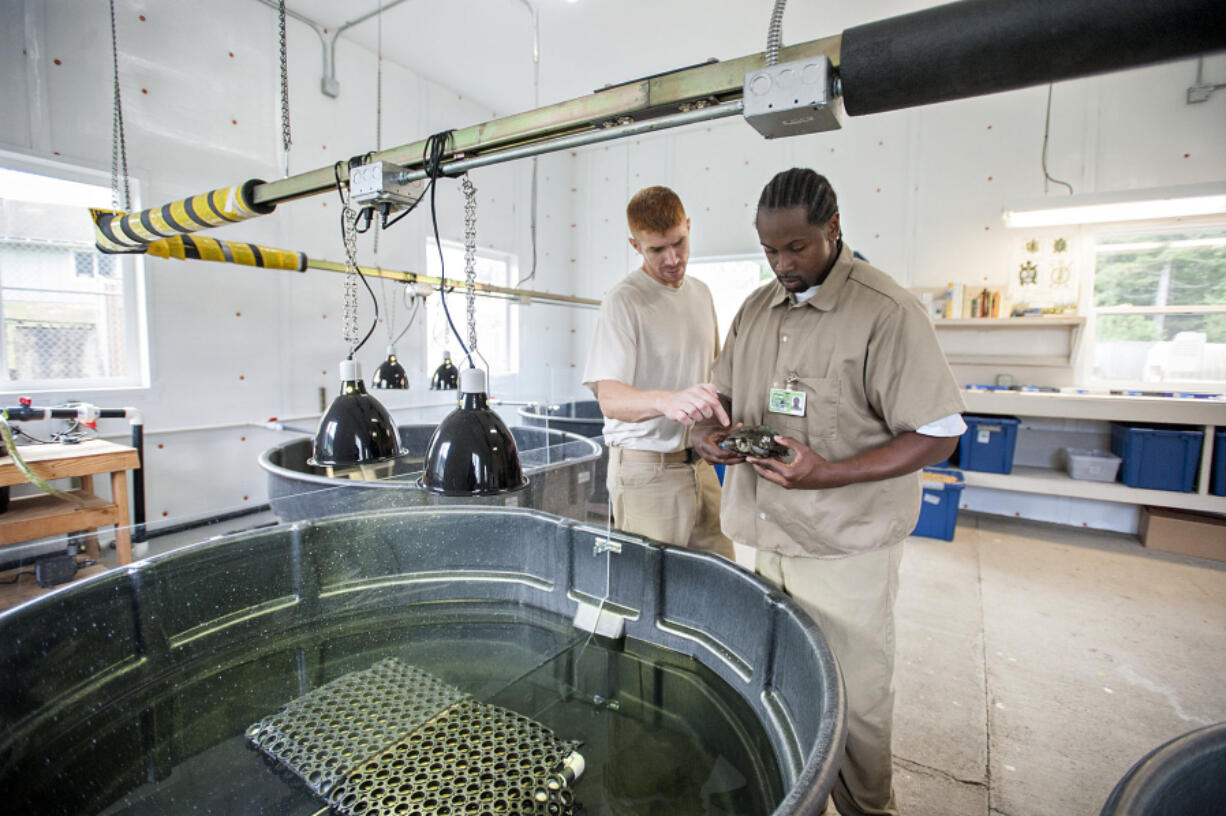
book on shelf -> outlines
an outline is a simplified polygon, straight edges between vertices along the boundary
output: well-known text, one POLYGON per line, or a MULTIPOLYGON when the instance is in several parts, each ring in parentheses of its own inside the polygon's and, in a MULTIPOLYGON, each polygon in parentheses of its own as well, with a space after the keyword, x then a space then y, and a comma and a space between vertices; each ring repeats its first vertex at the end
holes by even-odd
POLYGON ((1007 314, 1005 290, 995 287, 980 287, 951 281, 946 288, 946 301, 943 315, 946 319, 967 318, 991 318, 1000 317, 1003 311, 1007 314))

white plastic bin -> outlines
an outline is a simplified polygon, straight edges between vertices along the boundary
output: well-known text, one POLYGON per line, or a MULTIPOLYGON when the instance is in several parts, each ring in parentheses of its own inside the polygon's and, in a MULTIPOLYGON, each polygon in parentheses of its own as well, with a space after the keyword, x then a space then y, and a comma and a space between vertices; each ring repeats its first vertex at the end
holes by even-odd
POLYGON ((1063 448, 1067 472, 1075 479, 1105 482, 1115 482, 1121 462, 1121 458, 1108 452, 1098 450, 1071 448, 1063 448))

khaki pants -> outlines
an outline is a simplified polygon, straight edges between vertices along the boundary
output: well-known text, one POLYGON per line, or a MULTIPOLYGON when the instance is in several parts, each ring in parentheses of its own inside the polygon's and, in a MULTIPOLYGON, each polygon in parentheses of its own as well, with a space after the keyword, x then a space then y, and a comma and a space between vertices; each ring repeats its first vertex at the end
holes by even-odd
POLYGON ((892 787, 892 763, 891 740, 894 697, 893 674, 895 651, 894 609, 903 548, 901 544, 860 555, 831 559, 792 557, 759 551, 756 556, 756 572, 788 593, 818 624, 841 668, 847 699, 847 736, 843 762, 831 794, 841 816, 895 816, 899 813, 892 787))
POLYGON ((718 554, 731 560, 735 559, 732 543, 719 529, 720 487, 713 466, 702 460, 692 464, 636 461, 623 461, 623 449, 611 446, 607 482, 615 528, 665 543, 718 554))

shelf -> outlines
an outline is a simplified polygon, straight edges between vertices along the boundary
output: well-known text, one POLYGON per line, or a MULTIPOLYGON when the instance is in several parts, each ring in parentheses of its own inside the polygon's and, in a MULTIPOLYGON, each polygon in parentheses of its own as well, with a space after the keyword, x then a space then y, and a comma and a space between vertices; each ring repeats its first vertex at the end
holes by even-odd
POLYGON ((32 539, 85 531, 116 523, 118 512, 115 504, 79 490, 67 491, 85 501, 83 506, 78 506, 66 500, 50 495, 37 495, 12 499, 6 512, 0 515, 0 546, 32 539))
POLYGON ((1005 365, 1026 366, 1059 367, 1070 365, 1069 357, 1058 355, 981 355, 947 354, 946 359, 952 365, 978 365, 1001 366, 1005 365))
POLYGON ((934 319, 933 326, 950 365, 1053 367, 1070 367, 1074 361, 1085 320, 1084 316, 1058 316, 1060 317, 934 319))
POLYGON ((1048 468, 1015 466, 1011 474, 1002 474, 963 470, 962 473, 965 485, 990 489, 1143 505, 1150 505, 1209 512, 1226 513, 1226 497, 1171 491, 1132 488, 1119 483, 1107 483, 1073 479, 1064 472, 1048 468))
POLYGON ((1060 316, 1058 317, 1005 318, 942 318, 934 319, 933 323, 936 328, 974 328, 986 330, 1011 329, 1040 329, 1052 327, 1078 327, 1084 325, 1086 318, 1082 316, 1060 316))

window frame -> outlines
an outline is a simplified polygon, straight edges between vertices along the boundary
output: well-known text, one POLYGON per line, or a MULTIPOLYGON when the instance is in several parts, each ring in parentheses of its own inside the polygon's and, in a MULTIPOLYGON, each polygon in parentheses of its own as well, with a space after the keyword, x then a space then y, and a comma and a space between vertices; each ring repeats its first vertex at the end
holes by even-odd
POLYGON ((1085 242, 1087 267, 1090 271, 1084 292, 1087 348, 1085 359, 1086 377, 1082 379, 1095 390, 1208 392, 1226 393, 1226 380, 1173 380, 1153 381, 1141 379, 1108 379, 1097 376, 1094 367, 1094 351, 1098 342, 1098 321, 1101 316, 1125 314, 1157 314, 1168 315, 1191 314, 1226 314, 1226 303, 1185 306, 1124 308, 1116 306, 1098 307, 1095 296, 1098 270, 1098 249, 1103 239, 1150 235, 1156 232, 1174 233, 1219 230, 1226 236, 1226 214, 1209 216, 1184 217, 1127 222, 1106 223, 1082 226, 1085 242))
POLYGON ((703 282, 711 291, 716 307, 718 325, 717 330, 719 335, 721 349, 731 327, 732 321, 746 298, 763 285, 774 279, 774 275, 760 248, 755 252, 734 253, 691 257, 687 264, 687 277, 691 274, 695 265, 699 266, 726 263, 752 263, 759 267, 760 275, 765 272, 766 277, 760 277, 758 281, 745 295, 732 311, 727 324, 721 319, 719 305, 720 299, 715 286, 708 280, 698 274, 692 275, 695 279, 703 282))
MULTIPOLYGON (((519 300, 509 296, 505 299, 480 296, 488 300, 503 300, 507 316, 506 337, 493 338, 505 346, 511 346, 511 353, 507 354, 509 370, 499 370, 491 365, 488 371, 490 379, 516 377, 521 373, 521 323, 518 308, 519 300)), ((518 256, 513 253, 487 248, 477 247, 476 259, 505 264, 507 278, 505 282, 490 281, 492 285, 514 287, 519 275, 518 256)), ((432 371, 437 362, 434 358, 439 350, 432 347, 434 325, 430 323, 432 311, 427 300, 426 339, 427 371, 432 371)), ((425 240, 426 260, 424 267, 428 275, 437 276, 437 271, 431 266, 438 261, 438 248, 433 235, 428 235, 425 240)), ((448 265, 446 269, 447 280, 459 282, 448 295, 459 294, 462 304, 464 275, 463 266, 457 271, 448 265)), ((466 333, 462 323, 465 314, 464 310, 457 311, 449 300, 448 306, 453 320, 467 343, 466 333)), ((463 243, 442 238, 441 243, 443 250, 458 253, 462 258, 465 248, 463 243)), ((463 352, 453 343, 448 342, 445 347, 453 352, 453 359, 459 367, 463 352)), ((478 342, 488 344, 491 338, 478 322, 478 342)))
MULTIPOLYGON (((112 276, 120 279, 123 285, 124 335, 127 373, 124 377, 21 380, 9 380, 6 371, 0 373, 0 390, 15 391, 32 394, 91 391, 124 391, 148 389, 150 385, 150 367, 148 315, 143 254, 108 255, 113 261, 112 276)), ((0 150, 0 168, 110 189, 110 174, 106 171, 6 150, 0 150)), ((140 208, 141 178, 129 175, 133 211, 140 208)), ((0 329, 0 360, 8 359, 3 333, 0 329)), ((92 276, 87 280, 95 280, 100 274, 100 261, 95 258, 92 276)), ((81 249, 72 245, 61 244, 72 252, 81 249)), ((81 218, 88 217, 83 207, 81 218)), ((0 292, 3 288, 3 281, 0 277, 0 292)))

